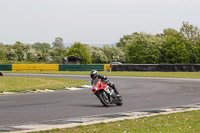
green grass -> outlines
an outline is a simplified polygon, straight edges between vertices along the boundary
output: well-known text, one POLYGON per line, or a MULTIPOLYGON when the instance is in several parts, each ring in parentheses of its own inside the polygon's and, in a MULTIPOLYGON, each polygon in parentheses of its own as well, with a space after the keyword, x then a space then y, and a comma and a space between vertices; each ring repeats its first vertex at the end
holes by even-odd
MULTIPOLYGON (((159 77, 176 78, 200 78, 200 72, 129 72, 125 71, 121 72, 105 72, 99 71, 98 74, 102 74, 108 76, 120 76, 137 77, 159 77)), ((54 71, 56 72, 43 71, 39 72, 35 71, 16 71, 14 72, 8 71, 2 73, 20 73, 37 74, 58 74, 75 75, 88 75, 89 77, 90 72, 88 71, 54 71)))
POLYGON ((40 133, 95 133, 145 133, 194 133, 199 133, 200 131, 200 110, 196 111, 191 111, 179 113, 170 114, 166 115, 161 115, 149 117, 145 117, 137 119, 120 121, 107 123, 103 123, 92 125, 84 126, 80 126, 72 128, 61 129, 57 129, 46 131, 40 131, 40 133))
POLYGON ((49 78, 31 77, 0 77, 0 92, 7 91, 11 92, 18 91, 30 90, 43 89, 59 89, 67 87, 75 87, 80 86, 85 84, 89 84, 89 82, 88 81, 84 81, 71 79, 53 78, 49 78))

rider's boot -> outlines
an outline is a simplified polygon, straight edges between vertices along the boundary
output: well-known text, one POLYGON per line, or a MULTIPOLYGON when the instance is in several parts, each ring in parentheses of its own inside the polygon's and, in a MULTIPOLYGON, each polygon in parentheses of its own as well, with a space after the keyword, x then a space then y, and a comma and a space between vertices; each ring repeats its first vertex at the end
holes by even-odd
POLYGON ((113 89, 116 94, 117 98, 121 97, 119 94, 119 93, 114 84, 110 82, 110 83, 107 84, 113 89))

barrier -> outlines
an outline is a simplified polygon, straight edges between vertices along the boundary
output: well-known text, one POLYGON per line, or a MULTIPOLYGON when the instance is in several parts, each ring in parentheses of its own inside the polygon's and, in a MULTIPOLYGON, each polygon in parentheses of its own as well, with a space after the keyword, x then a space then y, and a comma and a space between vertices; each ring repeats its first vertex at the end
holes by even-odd
POLYGON ((0 64, 0 70, 3 71, 12 71, 12 65, 8 64, 9 65, 5 64, 0 64))
POLYGON ((134 65, 117 65, 119 66, 113 65, 112 67, 112 71, 154 71, 171 72, 196 72, 200 71, 200 64, 136 64, 134 65))
POLYGON ((59 65, 59 71, 92 71, 90 70, 104 71, 104 65, 59 65))
POLYGON ((13 64, 12 67, 12 71, 58 71, 59 69, 59 65, 57 64, 13 64))
POLYGON ((105 70, 110 71, 110 64, 105 64, 104 67, 104 72, 105 70))

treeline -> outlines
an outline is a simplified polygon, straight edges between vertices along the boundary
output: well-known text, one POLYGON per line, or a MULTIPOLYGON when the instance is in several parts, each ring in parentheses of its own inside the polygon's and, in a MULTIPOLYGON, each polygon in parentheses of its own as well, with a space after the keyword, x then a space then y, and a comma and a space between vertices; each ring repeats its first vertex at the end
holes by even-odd
POLYGON ((200 63, 200 31, 198 27, 192 25, 187 22, 183 22, 181 27, 179 31, 170 28, 164 29, 162 33, 154 35, 141 32, 136 32, 130 35, 124 35, 115 46, 104 45, 103 47, 90 46, 79 42, 74 43, 71 47, 64 47, 62 38, 59 37, 54 40, 52 47, 50 44, 46 43, 25 44, 18 42, 12 45, 5 45, 0 43, 0 64, 20 63, 18 62, 27 63, 62 63, 64 57, 72 55, 82 58, 82 64, 101 63, 106 63, 120 61, 118 62, 137 64, 162 64, 160 63, 181 64, 200 63))
POLYGON ((115 46, 110 46, 106 45, 102 47, 91 46, 84 44, 82 44, 79 42, 74 43, 71 47, 67 47, 67 48, 64 47, 62 38, 58 37, 53 44, 53 46, 47 43, 38 43, 40 42, 30 45, 31 44, 26 44, 19 42, 14 43, 16 44, 10 45, 5 45, 1 43, 0 44, 0 64, 27 63, 44 63, 51 64, 55 63, 58 64, 62 64, 63 62, 64 57, 71 56, 71 55, 76 56, 82 58, 82 63, 84 64, 99 63, 108 63, 112 61, 118 61, 125 62, 126 60, 125 54, 122 49, 119 48, 115 46))
POLYGON ((127 59, 127 62, 137 64, 160 64, 162 63, 179 64, 200 63, 200 31, 198 27, 192 25, 187 22, 183 22, 179 32, 174 29, 168 28, 169 29, 164 29, 163 33, 154 35, 149 34, 140 32, 141 33, 136 32, 130 35, 125 35, 122 39, 121 37, 120 42, 117 43, 117 47, 118 47, 122 48, 124 52, 125 51, 127 59))

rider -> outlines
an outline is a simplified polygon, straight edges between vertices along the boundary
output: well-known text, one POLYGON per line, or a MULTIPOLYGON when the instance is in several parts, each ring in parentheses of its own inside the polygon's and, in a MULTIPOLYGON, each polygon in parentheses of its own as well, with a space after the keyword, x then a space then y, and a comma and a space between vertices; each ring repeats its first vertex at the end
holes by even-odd
POLYGON ((103 80, 101 81, 106 81, 109 87, 110 85, 111 89, 112 87, 113 89, 117 95, 118 96, 120 96, 118 91, 117 90, 115 86, 112 82, 109 82, 109 78, 103 75, 98 75, 96 70, 92 70, 90 73, 90 77, 92 78, 91 84, 92 84, 94 79, 98 79, 96 78, 103 80))

